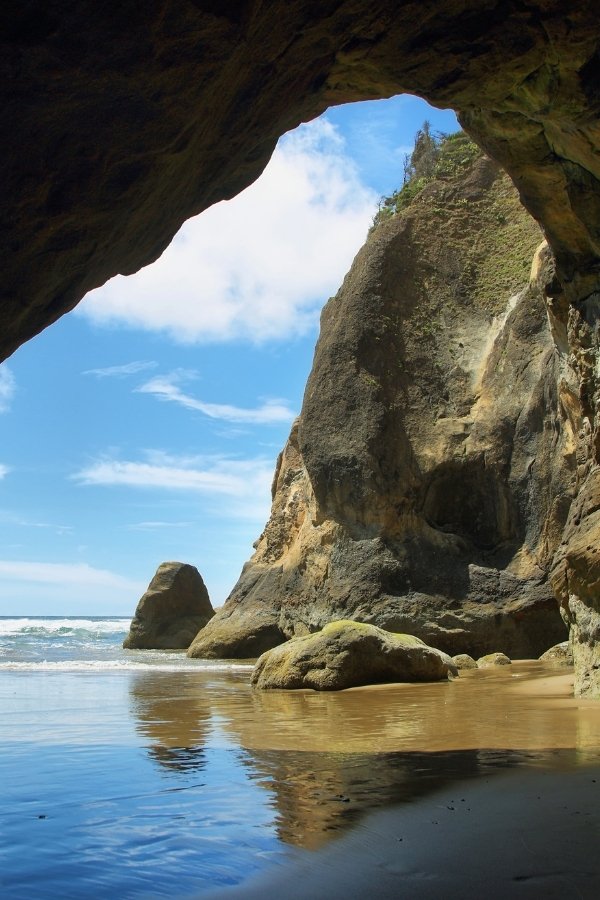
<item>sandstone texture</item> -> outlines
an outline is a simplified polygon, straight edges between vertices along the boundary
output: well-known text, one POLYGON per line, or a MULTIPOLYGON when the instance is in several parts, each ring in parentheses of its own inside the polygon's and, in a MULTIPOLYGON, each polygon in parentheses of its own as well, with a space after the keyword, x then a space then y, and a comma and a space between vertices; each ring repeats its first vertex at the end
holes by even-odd
POLYGON ((214 615, 206 587, 200 574, 194 566, 178 562, 164 562, 159 566, 146 591, 138 603, 128 634, 123 643, 124 649, 187 649, 195 636, 214 615))
POLYGON ((564 641, 550 648, 538 658, 542 661, 554 663, 558 665, 569 666, 573 666, 573 655, 569 641, 564 641))
POLYGON ((452 655, 464 651, 475 657, 498 649, 516 658, 532 658, 567 635, 547 575, 568 514, 576 482, 575 435, 568 401, 577 388, 565 357, 555 345, 544 304, 543 284, 553 276, 552 262, 544 245, 539 249, 530 281, 531 259, 542 235, 520 205, 513 187, 497 166, 461 138, 452 142, 440 176, 429 182, 402 210, 376 224, 337 295, 324 308, 319 339, 299 421, 295 423, 274 475, 272 515, 227 603, 190 647, 190 655, 234 655, 238 638, 257 620, 274 645, 289 637, 313 632, 332 620, 352 618, 392 631, 411 633, 452 655))
MULTIPOLYGON (((561 605, 561 611, 570 628, 570 640, 576 675, 576 693, 600 698, 600 469, 594 465, 585 479, 570 514, 561 545, 557 554, 552 575, 553 584, 561 605)), ((587 468, 585 461, 582 467, 587 468)))
POLYGON ((318 633, 295 638, 263 654, 258 660, 252 675, 252 684, 259 689, 289 689, 340 690, 361 685, 397 682, 439 681, 457 673, 456 667, 448 656, 411 635, 389 633, 373 626, 351 621, 337 621, 327 625, 318 633))
POLYGON ((477 668, 487 668, 499 666, 511 665, 511 659, 503 653, 497 652, 480 657, 477 661, 477 668))

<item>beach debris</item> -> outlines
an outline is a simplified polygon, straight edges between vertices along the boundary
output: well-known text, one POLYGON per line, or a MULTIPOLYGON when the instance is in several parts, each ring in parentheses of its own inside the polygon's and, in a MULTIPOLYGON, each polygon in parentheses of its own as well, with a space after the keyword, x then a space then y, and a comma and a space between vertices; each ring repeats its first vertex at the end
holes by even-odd
POLYGON ((251 679, 254 686, 261 689, 291 689, 338 690, 362 685, 399 682, 438 681, 459 673, 449 655, 427 645, 420 639, 411 635, 391 633, 372 625, 346 620, 329 623, 318 633, 293 638, 287 642, 266 652, 258 659, 251 679))
POLYGON ((159 566, 146 591, 138 603, 128 634, 123 643, 124 649, 187 649, 198 633, 215 614, 204 582, 196 567, 182 562, 164 562, 159 566))

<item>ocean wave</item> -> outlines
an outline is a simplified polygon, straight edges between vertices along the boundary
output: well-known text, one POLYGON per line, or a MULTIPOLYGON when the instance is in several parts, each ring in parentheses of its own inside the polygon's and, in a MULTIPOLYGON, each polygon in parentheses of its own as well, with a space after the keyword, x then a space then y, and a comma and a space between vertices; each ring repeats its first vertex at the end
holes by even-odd
POLYGON ((84 660, 38 661, 34 662, 14 661, 0 662, 0 670, 9 671, 86 672, 117 671, 202 672, 206 671, 213 672, 248 671, 252 670, 252 664, 217 662, 191 661, 181 657, 179 663, 171 662, 143 662, 135 660, 84 660))
POLYGON ((100 619, 102 620, 61 618, 54 619, 21 617, 23 618, 0 619, 0 637, 17 637, 21 636, 44 637, 64 636, 75 637, 105 636, 114 634, 127 633, 131 619, 127 618, 100 619))

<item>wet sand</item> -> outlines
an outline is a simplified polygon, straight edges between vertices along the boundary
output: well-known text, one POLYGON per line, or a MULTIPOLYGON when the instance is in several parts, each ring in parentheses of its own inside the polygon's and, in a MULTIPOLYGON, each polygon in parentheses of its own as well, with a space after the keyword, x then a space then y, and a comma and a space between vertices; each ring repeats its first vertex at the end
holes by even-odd
POLYGON ((411 804, 373 814, 361 822, 350 834, 312 856, 260 876, 247 885, 209 894, 210 898, 250 900, 285 897, 294 900, 328 900, 359 898, 411 900, 506 900, 513 897, 534 900, 596 900, 600 894, 600 766, 560 772, 518 771, 471 783, 457 783, 411 804))
POLYGON ((0 745, 0 779, 4 786, 2 826, 12 841, 0 850, 0 887, 7 898, 54 897, 165 897, 366 898, 600 897, 598 850, 600 843, 600 703, 573 699, 570 671, 531 661, 507 667, 467 672, 451 683, 380 686, 335 693, 253 691, 248 672, 149 672, 91 675, 6 675, 0 684, 5 727, 0 745))
MULTIPOLYGON (((268 897, 308 898, 402 898, 419 900, 501 898, 581 898, 595 900, 600 894, 600 703, 572 697, 572 672, 542 666, 537 662, 521 662, 506 668, 464 673, 459 680, 447 685, 394 685, 345 691, 342 702, 345 715, 338 717, 340 702, 330 695, 260 694, 256 702, 287 718, 304 705, 315 705, 321 729, 304 739, 304 745, 321 747, 323 742, 371 749, 401 747, 411 755, 452 756, 458 761, 468 749, 478 749, 474 769, 446 773, 446 779, 406 795, 391 808, 364 814, 351 830, 332 843, 319 843, 311 854, 272 869, 241 886, 208 894, 211 898, 251 900, 268 897), (360 728, 350 734, 339 734, 342 719, 367 726, 366 709, 372 723, 382 719, 369 738, 360 728), (391 711, 398 704, 405 714, 397 720, 391 711), (504 765, 494 767, 504 750, 504 765)), ((424 772, 422 760, 414 775, 418 781, 424 772)), ((290 738, 280 734, 276 741, 280 747, 290 738)), ((253 736, 258 743, 266 742, 265 734, 253 736)))
POLYGON ((576 748, 581 751, 598 749, 600 745, 600 702, 573 698, 573 676, 571 670, 544 665, 536 661, 519 661, 510 666, 463 671, 458 679, 447 682, 372 686, 336 692, 290 691, 251 691, 248 700, 252 714, 230 716, 228 725, 236 734, 242 746, 254 750, 299 750, 315 752, 344 752, 373 753, 398 752, 443 752, 478 749, 543 750, 576 748))

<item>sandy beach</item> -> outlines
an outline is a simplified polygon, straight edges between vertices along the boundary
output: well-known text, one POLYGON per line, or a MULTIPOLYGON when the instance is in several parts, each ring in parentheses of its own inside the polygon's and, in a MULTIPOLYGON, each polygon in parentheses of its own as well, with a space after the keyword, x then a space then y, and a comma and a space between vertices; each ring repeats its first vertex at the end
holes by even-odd
MULTIPOLYGON (((515 755, 516 769, 491 768, 483 775, 461 779, 460 774, 449 784, 407 799, 402 805, 366 815, 349 833, 301 860, 281 865, 243 885, 210 894, 214 898, 238 897, 247 900, 266 897, 313 898, 398 898, 432 900, 439 898, 582 898, 595 900, 600 890, 600 763, 598 752, 600 710, 594 701, 577 699, 572 696, 572 674, 540 668, 539 663, 521 662, 510 671, 496 670, 463 675, 463 685, 471 677, 483 704, 494 694, 494 705, 505 704, 504 718, 498 712, 496 731, 480 732, 480 745, 502 746, 522 731, 517 720, 526 708, 531 727, 529 750, 553 743, 548 730, 541 726, 550 711, 555 744, 554 753, 531 755, 525 768, 515 755), (571 753, 566 748, 565 732, 575 725, 577 737, 571 753)), ((439 717, 437 739, 428 738, 433 755, 468 747, 478 716, 456 721, 456 729, 449 733, 439 717)), ((383 686, 346 692, 364 695, 376 713, 379 699, 410 686, 383 686)))
POLYGON ((183 656, 119 650, 119 623, 104 623, 105 632, 91 642, 89 627, 79 622, 69 637, 65 623, 38 624, 47 636, 18 633, 6 646, 16 659, 1 664, 0 827, 7 838, 0 848, 0 891, 7 900, 39 898, 276 897, 470 897, 597 897, 599 889, 600 704, 572 698, 572 672, 533 661, 465 673, 452 682, 386 685, 332 693, 257 691, 249 687, 250 668, 188 660, 183 656))
POLYGON ((255 879, 252 884, 210 894, 213 898, 242 898, 248 900, 268 897, 307 898, 417 898, 421 900, 498 898, 566 898, 596 900, 600 886, 600 766, 559 771, 518 771, 470 782, 460 782, 407 805, 370 815, 334 844, 296 863, 288 864, 255 879))

